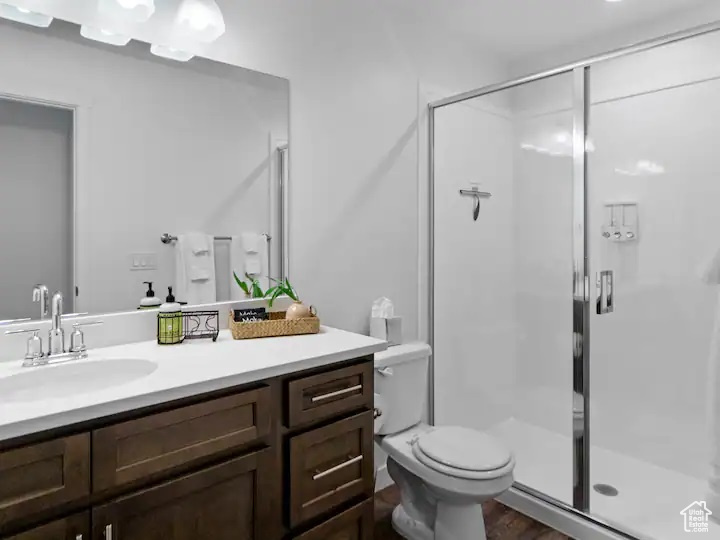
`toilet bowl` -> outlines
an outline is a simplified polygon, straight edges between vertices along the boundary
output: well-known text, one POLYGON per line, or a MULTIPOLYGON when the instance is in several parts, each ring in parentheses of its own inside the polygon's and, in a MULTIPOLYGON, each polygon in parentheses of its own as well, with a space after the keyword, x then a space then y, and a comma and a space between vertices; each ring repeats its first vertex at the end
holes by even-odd
POLYGON ((393 525, 397 532, 409 540, 481 540, 486 537, 481 503, 502 493, 512 485, 515 462, 513 455, 500 441, 480 431, 456 426, 431 426, 421 422, 425 399, 418 399, 424 392, 430 348, 424 344, 410 344, 393 347, 375 357, 375 388, 380 398, 383 423, 376 426, 376 441, 388 455, 388 472, 400 490, 401 504, 393 511, 393 525))

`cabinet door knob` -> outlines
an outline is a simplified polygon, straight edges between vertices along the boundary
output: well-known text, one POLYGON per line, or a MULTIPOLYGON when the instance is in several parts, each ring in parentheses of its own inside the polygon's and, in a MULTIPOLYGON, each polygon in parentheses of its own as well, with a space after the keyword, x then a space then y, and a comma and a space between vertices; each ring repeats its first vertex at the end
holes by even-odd
POLYGON ((109 524, 105 526, 104 531, 104 536, 105 540, 112 540, 113 536, 113 531, 112 524, 109 524))
POLYGON ((77 536, 76 534, 75 540, 83 540, 83 536, 82 534, 78 534, 77 536))

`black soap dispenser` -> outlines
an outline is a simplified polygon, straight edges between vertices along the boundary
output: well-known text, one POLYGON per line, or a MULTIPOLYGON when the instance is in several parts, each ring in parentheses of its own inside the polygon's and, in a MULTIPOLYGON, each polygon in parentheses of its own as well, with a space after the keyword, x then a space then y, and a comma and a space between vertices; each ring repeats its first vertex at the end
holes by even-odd
POLYGON ((152 287, 153 283, 148 281, 144 282, 144 284, 148 285, 148 289, 145 297, 141 299, 138 309, 154 309, 159 307, 163 303, 159 298, 155 296, 155 293, 152 287))

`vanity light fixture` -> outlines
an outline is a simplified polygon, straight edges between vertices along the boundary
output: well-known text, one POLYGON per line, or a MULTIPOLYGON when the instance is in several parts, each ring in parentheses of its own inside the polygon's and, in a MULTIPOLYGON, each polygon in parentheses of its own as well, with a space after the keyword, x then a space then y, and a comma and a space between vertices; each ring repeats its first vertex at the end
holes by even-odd
MULTIPOLYGON (((40 13, 31 8, 12 5, 4 3, 0 3, 0 17, 21 23, 43 28, 47 28, 53 20, 53 17, 40 13)), ((39 2, 33 2, 31 7, 35 8, 35 4, 39 2)))
POLYGON ((182 62, 186 62, 193 58, 194 54, 186 51, 169 46, 157 44, 150 45, 152 54, 161 57, 182 62))
POLYGON ((222 11, 214 0, 181 0, 175 21, 177 34, 180 39, 196 42, 207 43, 213 42, 225 33, 226 27, 222 11))

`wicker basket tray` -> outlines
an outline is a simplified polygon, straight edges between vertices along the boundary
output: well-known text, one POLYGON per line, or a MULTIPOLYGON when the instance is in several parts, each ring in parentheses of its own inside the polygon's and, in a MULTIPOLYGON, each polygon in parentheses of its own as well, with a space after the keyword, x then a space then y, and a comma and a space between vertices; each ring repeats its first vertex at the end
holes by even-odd
POLYGON ((314 334, 319 332, 320 326, 320 322, 319 318, 314 316, 300 319, 290 320, 285 319, 285 312, 270 312, 270 320, 253 322, 236 322, 232 312, 230 312, 229 322, 229 326, 233 339, 237 340, 270 337, 309 334, 314 334))

